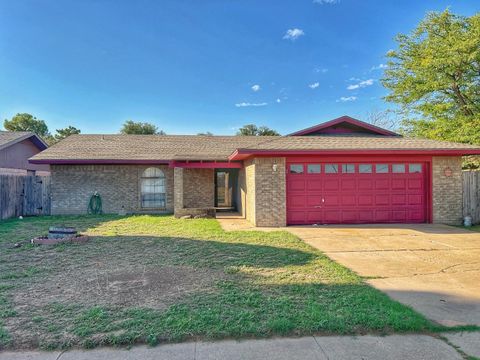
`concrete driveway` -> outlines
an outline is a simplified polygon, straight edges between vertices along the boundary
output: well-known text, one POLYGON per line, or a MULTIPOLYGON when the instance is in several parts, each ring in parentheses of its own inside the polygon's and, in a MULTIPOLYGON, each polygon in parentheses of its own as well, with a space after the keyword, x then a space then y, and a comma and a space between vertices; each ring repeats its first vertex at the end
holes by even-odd
POLYGON ((319 249, 332 259, 351 269, 360 275, 368 278, 368 283, 387 294, 394 299, 412 307, 432 320, 447 326, 471 324, 480 325, 480 233, 443 225, 422 224, 418 225, 363 225, 321 226, 289 227, 285 229, 298 236, 309 244, 319 249))

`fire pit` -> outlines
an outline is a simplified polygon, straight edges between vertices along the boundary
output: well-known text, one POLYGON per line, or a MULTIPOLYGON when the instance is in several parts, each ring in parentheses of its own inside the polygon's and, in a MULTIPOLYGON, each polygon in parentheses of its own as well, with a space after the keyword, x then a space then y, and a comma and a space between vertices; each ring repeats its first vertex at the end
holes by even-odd
POLYGON ((31 240, 31 244, 48 245, 53 245, 61 243, 84 243, 88 241, 88 236, 82 235, 77 233, 76 229, 72 227, 58 227, 50 227, 49 230, 48 236, 43 236, 37 237, 31 240))

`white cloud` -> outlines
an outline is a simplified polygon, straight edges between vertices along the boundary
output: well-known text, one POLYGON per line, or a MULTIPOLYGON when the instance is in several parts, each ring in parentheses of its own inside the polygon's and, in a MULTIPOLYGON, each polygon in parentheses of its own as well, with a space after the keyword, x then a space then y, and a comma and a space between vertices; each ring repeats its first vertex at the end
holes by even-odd
POLYGON ((294 29, 288 29, 283 37, 283 39, 294 41, 300 37, 301 36, 305 35, 304 31, 300 29, 296 28, 292 28, 294 29))
POLYGON ((380 63, 382 64, 377 65, 379 66, 374 66, 370 69, 371 71, 384 69, 388 67, 386 64, 380 63))
POLYGON ((319 87, 319 82, 316 82, 308 85, 311 89, 315 89, 319 87))
POLYGON ((340 2, 339 0, 313 0, 313 3, 322 5, 327 4, 336 4, 340 2))
POLYGON ((236 103, 235 106, 238 107, 259 107, 268 105, 269 104, 265 102, 259 103, 254 103, 242 102, 240 103, 236 103))
POLYGON ((328 69, 326 68, 315 68, 314 71, 316 73, 324 73, 328 72, 328 69))
POLYGON ((353 90, 357 89, 362 88, 373 85, 374 81, 373 79, 369 79, 360 82, 356 84, 349 85, 347 88, 349 90, 353 90))
POLYGON ((357 100, 357 97, 355 96, 350 96, 348 97, 342 97, 338 100, 336 101, 346 102, 353 101, 357 100))
POLYGON ((261 89, 260 85, 256 84, 252 86, 251 89, 255 92, 259 91, 261 89))
POLYGON ((276 101, 277 103, 281 103, 281 99, 279 98, 277 98, 276 101))

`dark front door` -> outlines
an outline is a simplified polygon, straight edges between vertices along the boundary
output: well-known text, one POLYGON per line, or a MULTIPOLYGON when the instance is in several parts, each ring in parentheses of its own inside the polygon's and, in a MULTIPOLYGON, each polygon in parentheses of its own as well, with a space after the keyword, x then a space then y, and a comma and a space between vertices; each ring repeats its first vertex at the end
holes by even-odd
POLYGON ((238 174, 238 169, 217 169, 215 172, 215 207, 220 208, 233 209, 236 207, 236 203, 235 199, 236 195, 237 180, 238 174))

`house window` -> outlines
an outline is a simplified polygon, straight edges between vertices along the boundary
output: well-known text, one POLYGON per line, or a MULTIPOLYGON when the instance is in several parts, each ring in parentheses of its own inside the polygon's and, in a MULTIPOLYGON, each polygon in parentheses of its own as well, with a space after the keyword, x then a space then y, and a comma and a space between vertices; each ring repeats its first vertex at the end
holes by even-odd
POLYGON ((359 173, 372 173, 372 165, 370 164, 360 164, 359 167, 359 173))
POLYGON ((409 173, 421 173, 422 171, 422 165, 420 164, 409 164, 409 173))
POLYGON ((392 172, 395 173, 405 173, 405 164, 393 164, 392 167, 392 172))
POLYGON ((325 164, 325 173, 330 174, 334 173, 338 173, 338 165, 336 164, 325 164))
POLYGON ((317 174, 321 172, 321 165, 317 164, 308 164, 307 167, 307 172, 310 174, 317 174))
POLYGON ((141 179, 141 204, 142 208, 151 208, 166 209, 165 177, 165 176, 163 171, 157 168, 152 167, 146 169, 143 173, 141 179))
POLYGON ((290 173, 293 174, 300 174, 304 172, 303 165, 301 164, 291 164, 289 168, 290 168, 290 173))
POLYGON ((388 165, 389 164, 376 164, 376 173, 388 173, 389 168, 388 165))
POLYGON ((355 173, 355 165, 353 164, 342 164, 342 173, 355 173))

